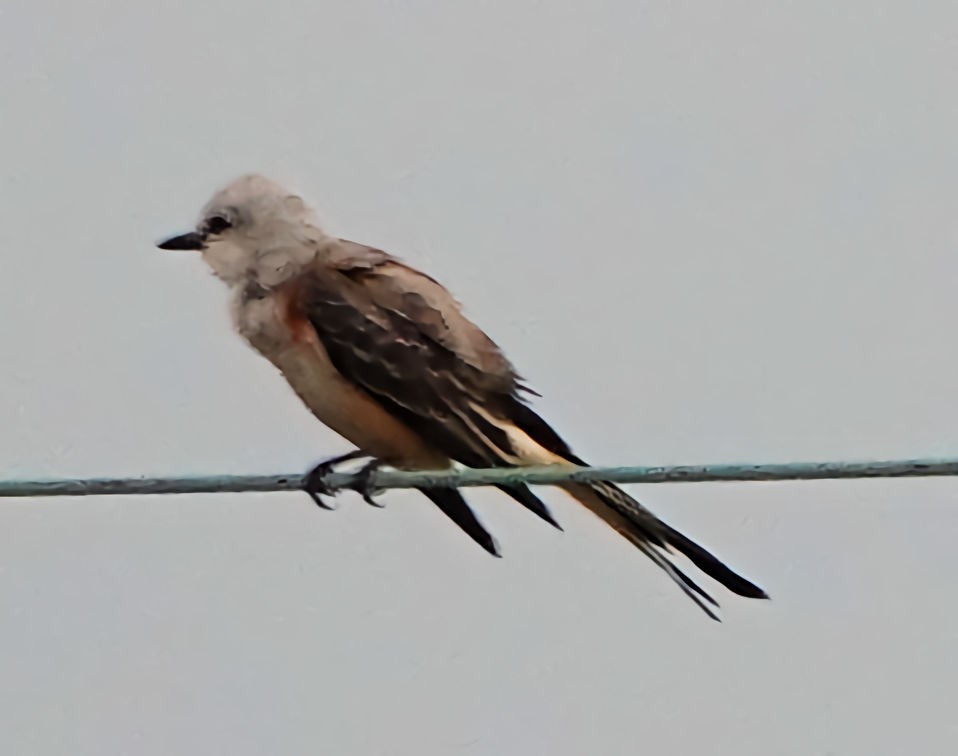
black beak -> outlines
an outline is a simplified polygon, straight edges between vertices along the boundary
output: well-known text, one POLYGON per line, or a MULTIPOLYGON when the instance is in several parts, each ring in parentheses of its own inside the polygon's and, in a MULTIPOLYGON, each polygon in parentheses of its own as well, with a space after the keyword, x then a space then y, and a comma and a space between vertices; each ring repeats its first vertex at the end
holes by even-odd
POLYGON ((197 232, 192 232, 170 238, 157 244, 157 247, 164 250, 181 250, 198 251, 204 249, 205 245, 205 235, 197 232))

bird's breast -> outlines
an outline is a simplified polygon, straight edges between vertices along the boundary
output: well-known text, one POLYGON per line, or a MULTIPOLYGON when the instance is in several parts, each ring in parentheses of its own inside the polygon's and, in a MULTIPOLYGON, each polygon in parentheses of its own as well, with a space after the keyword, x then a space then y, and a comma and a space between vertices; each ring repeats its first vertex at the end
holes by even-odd
POLYGON ((241 335, 255 348, 267 355, 276 350, 281 349, 291 341, 289 330, 283 319, 282 303, 275 294, 271 293, 260 296, 251 296, 245 291, 239 293, 234 301, 232 313, 234 324, 241 335))

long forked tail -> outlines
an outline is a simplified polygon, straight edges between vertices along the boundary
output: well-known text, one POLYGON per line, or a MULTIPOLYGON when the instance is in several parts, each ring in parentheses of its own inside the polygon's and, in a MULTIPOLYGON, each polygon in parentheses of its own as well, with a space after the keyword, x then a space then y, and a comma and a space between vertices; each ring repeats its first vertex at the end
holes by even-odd
POLYGON ((713 620, 720 620, 711 607, 717 607, 719 603, 669 560, 669 553, 677 551, 685 556, 702 571, 736 594, 750 598, 767 599, 768 595, 759 587, 734 572, 716 557, 661 520, 616 485, 606 482, 564 484, 563 488, 581 503, 606 522, 643 552, 658 566, 713 620))

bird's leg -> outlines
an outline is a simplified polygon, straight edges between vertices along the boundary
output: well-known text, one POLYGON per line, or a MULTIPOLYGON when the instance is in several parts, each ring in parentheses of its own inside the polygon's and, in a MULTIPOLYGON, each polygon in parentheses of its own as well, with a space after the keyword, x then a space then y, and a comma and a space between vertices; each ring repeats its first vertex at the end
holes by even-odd
POLYGON ((321 495, 327 495, 331 496, 335 493, 329 489, 325 482, 325 477, 334 470, 335 466, 343 462, 363 457, 370 456, 359 450, 354 451, 328 459, 318 464, 305 474, 303 481, 303 490, 311 497, 315 504, 324 509, 330 510, 335 509, 322 500, 321 495))
POLYGON ((384 505, 377 502, 373 497, 378 491, 371 485, 371 477, 374 472, 385 464, 381 459, 373 459, 357 471, 355 484, 352 486, 355 491, 359 493, 366 502, 374 506, 382 508, 384 505))

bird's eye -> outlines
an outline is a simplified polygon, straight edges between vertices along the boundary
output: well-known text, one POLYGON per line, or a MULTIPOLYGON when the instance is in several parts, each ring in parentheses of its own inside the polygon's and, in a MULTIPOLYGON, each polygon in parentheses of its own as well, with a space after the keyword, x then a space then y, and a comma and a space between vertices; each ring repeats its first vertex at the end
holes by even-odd
POLYGON ((206 222, 205 229, 208 234, 216 235, 221 233, 230 228, 232 224, 227 218, 220 216, 211 216, 206 222))

